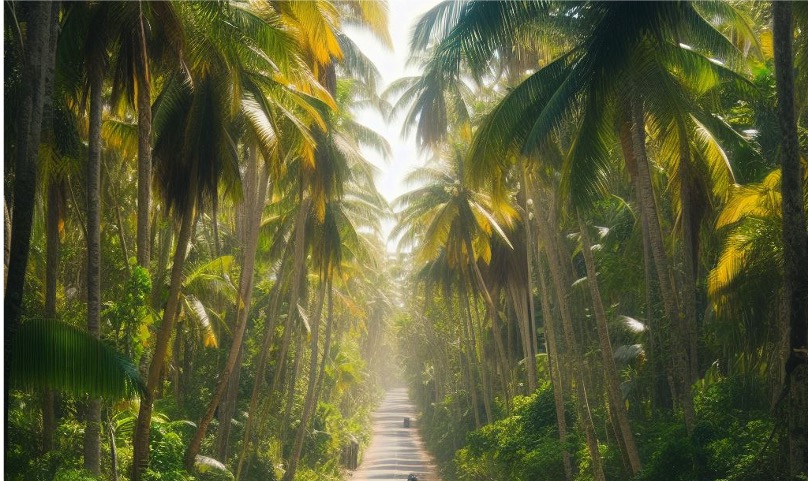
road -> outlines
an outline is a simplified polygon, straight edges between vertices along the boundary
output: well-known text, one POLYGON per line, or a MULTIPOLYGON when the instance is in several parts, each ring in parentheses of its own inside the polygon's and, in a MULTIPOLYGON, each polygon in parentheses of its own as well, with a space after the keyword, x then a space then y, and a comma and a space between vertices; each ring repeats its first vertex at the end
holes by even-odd
POLYGON ((440 481, 436 469, 424 447, 417 429, 415 407, 409 402, 406 388, 397 388, 387 392, 379 408, 373 416, 373 434, 370 445, 359 468, 348 478, 352 481, 405 480, 411 472, 417 476, 418 481, 440 481), (411 419, 411 428, 405 428, 403 420, 407 417, 411 419))

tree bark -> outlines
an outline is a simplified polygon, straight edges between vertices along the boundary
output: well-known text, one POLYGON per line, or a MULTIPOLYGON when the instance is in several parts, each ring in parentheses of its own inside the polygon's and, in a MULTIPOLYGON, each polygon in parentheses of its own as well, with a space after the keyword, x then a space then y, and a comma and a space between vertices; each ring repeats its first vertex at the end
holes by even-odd
POLYGON ((599 287, 594 257, 592 253, 592 247, 587 228, 580 213, 578 213, 582 250, 587 272, 587 281, 594 308, 597 331, 605 377, 605 382, 611 411, 614 416, 630 466, 632 475, 636 475, 642 468, 638 450, 627 414, 621 392, 619 375, 614 360, 614 355, 609 336, 607 319, 599 287))
MULTIPOLYGON (((652 249, 650 244, 648 219, 643 208, 638 181, 637 162, 634 155, 630 111, 629 105, 625 109, 629 116, 621 124, 619 128, 619 139, 625 163, 630 175, 636 203, 638 207, 643 247, 643 257, 646 315, 646 323, 649 333, 646 350, 648 361, 652 371, 652 410, 662 405, 662 394, 665 389, 658 387, 666 380, 671 379, 669 364, 662 361, 661 334, 654 322, 655 311, 653 300, 653 283, 654 273, 652 249)), ((677 398, 675 387, 671 383, 669 386, 671 397, 669 401, 677 398)), ((667 408, 671 403, 664 403, 667 408)))
POLYGON ((792 478, 808 473, 808 275, 808 236, 806 226, 803 184, 805 178, 800 158, 795 106, 793 56, 792 49, 793 37, 792 2, 773 2, 775 73, 778 98, 778 119, 782 136, 781 153, 781 187, 783 218, 783 237, 784 277, 786 318, 790 325, 789 354, 785 367, 788 390, 788 422, 789 465, 792 478))
MULTIPOLYGON (((183 215, 171 272, 171 280, 168 297, 151 362, 149 365, 146 390, 141 400, 139 412, 134 434, 133 445, 133 468, 132 481, 140 481, 149 464, 149 447, 150 429, 155 393, 160 382, 162 368, 165 363, 169 342, 173 331, 177 312, 179 307, 179 296, 183 278, 183 270, 195 216, 196 197, 197 187, 195 180, 192 180, 189 195, 192 200, 183 215)), ((194 167, 189 178, 195 179, 196 175, 194 167)))
MULTIPOLYGON (((301 199, 295 226, 292 282, 290 288, 290 301, 282 347, 278 358, 279 362, 273 379, 272 392, 276 390, 285 361, 292 333, 299 294, 299 285, 305 265, 305 220, 311 205, 311 197, 305 197, 301 199)), ((264 342, 259 360, 248 412, 255 413, 266 367, 271 332, 265 332, 264 342)), ((243 469, 250 452, 251 438, 250 438, 254 416, 249 416, 246 421, 242 446, 242 450, 235 476, 235 481, 239 481, 243 469)), ((277 312, 280 301, 281 293, 279 284, 284 270, 282 265, 282 272, 278 274, 277 294, 273 300, 274 307, 269 311, 277 312)))
MULTIPOLYGON (((101 139, 103 71, 103 58, 91 59, 88 75, 90 80, 89 143, 86 189, 87 205, 86 209, 87 213, 87 330, 95 339, 100 339, 101 329, 100 321, 101 305, 101 224, 100 188, 101 168, 101 139)), ((101 471, 100 460, 101 410, 101 400, 96 398, 88 401, 84 439, 84 468, 94 474, 99 475, 101 471)))
MULTIPOLYGON (((26 6, 27 35, 25 39, 22 94, 14 163, 14 180, 10 240, 4 302, 4 379, 8 379, 11 365, 11 348, 19 326, 35 205, 38 169, 38 149, 40 142, 45 90, 45 80, 49 71, 47 61, 50 42, 51 22, 54 6, 46 2, 36 2, 26 6)), ((8 409, 4 413, 5 432, 4 436, 7 440, 8 426, 8 409)), ((8 406, 9 383, 5 383, 4 395, 5 403, 8 406)))
POLYGON ((138 199, 136 244, 138 265, 148 269, 150 261, 150 220, 152 153, 151 145, 152 115, 150 74, 142 5, 139 4, 140 43, 138 61, 135 71, 137 87, 138 133, 138 199))
POLYGON ((541 298, 542 315, 544 319, 545 337, 547 341, 550 377, 552 386, 559 438, 562 445, 562 459, 566 481, 570 481, 573 477, 572 466, 569 452, 566 448, 567 429, 564 400, 564 386, 561 377, 560 367, 562 363, 557 345, 557 337, 555 329, 555 322, 551 307, 548 287, 543 267, 541 265, 541 253, 537 251, 539 257, 537 265, 541 298))
POLYGON ((682 278, 683 333, 687 342, 686 346, 689 358, 689 383, 691 384, 697 381, 699 377, 698 360, 698 332, 696 318, 696 287, 698 250, 696 241, 698 237, 698 226, 694 224, 692 198, 691 158, 690 147, 685 126, 680 126, 679 131, 680 153, 679 168, 682 250, 683 265, 684 271, 682 278))
POLYGON ((642 199, 640 205, 646 218, 650 243, 666 314, 672 324, 671 348, 673 359, 673 371, 676 379, 678 396, 683 412, 684 420, 688 433, 692 433, 695 423, 695 415, 689 378, 689 364, 681 319, 675 285, 665 249, 651 179, 650 168, 645 145, 644 116, 640 100, 632 99, 631 104, 632 120, 631 124, 633 156, 636 161, 638 194, 642 199))
MULTIPOLYGON (((199 452, 206 430, 213 418, 220 400, 228 385, 230 375, 234 368, 240 352, 247 323, 247 318, 252 300, 254 271, 261 215, 266 197, 269 170, 264 168, 260 177, 260 182, 257 192, 250 192, 246 232, 239 291, 236 303, 236 326, 230 351, 224 368, 220 376, 212 398, 185 453, 184 461, 185 469, 192 473, 196 456, 199 452)), ((251 171, 257 172, 258 155, 256 149, 252 149, 248 160, 252 164, 251 171)))
MULTIPOLYGON (((313 414, 317 401, 315 395, 318 376, 319 329, 326 291, 331 280, 325 279, 321 279, 321 288, 317 302, 317 311, 315 315, 311 326, 310 355, 310 361, 308 383, 300 424, 296 432, 291 455, 288 464, 287 470, 284 474, 283 481, 293 481, 301 454, 309 421, 313 414)), ((330 269, 326 268, 329 272, 328 277, 331 277, 330 269)))
MULTIPOLYGON (((60 223, 64 217, 64 185, 60 175, 52 170, 48 180, 47 201, 45 225, 46 237, 46 268, 45 303, 45 318, 56 319, 57 315, 56 307, 61 244, 59 233, 60 223)), ((53 90, 55 78, 55 56, 57 44, 59 27, 58 16, 60 8, 59 2, 53 2, 51 14, 50 42, 47 63, 48 70, 44 82, 45 99, 43 104, 42 125, 42 143, 50 145, 53 149, 54 134, 53 113, 53 90)), ((57 425, 54 408, 55 394, 53 390, 45 388, 42 394, 42 414, 43 418, 42 447, 43 454, 49 452, 53 447, 53 438, 57 425)))
POLYGON ((562 318, 563 334, 575 377, 574 381, 577 397, 576 407, 578 411, 578 417, 585 435, 586 443, 591 458, 593 474, 595 481, 605 481, 605 476, 599 451, 596 434, 591 416, 583 374, 584 370, 581 361, 581 357, 572 320, 572 316, 568 302, 568 290, 569 280, 562 267, 560 250, 553 235, 549 229, 549 224, 542 214, 538 215, 539 236, 549 263, 552 281, 555 288, 557 305, 562 318))

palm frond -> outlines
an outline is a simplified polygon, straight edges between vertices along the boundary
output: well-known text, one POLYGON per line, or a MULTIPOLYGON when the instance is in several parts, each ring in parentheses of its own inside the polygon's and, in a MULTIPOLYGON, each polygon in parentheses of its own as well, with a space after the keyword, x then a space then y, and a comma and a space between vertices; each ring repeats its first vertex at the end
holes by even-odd
POLYGON ((50 388, 78 395, 88 394, 113 399, 127 398, 145 393, 145 385, 132 361, 105 343, 96 339, 83 330, 62 322, 43 319, 34 319, 23 323, 16 336, 12 348, 14 353, 9 382, 13 386, 24 389, 50 388))

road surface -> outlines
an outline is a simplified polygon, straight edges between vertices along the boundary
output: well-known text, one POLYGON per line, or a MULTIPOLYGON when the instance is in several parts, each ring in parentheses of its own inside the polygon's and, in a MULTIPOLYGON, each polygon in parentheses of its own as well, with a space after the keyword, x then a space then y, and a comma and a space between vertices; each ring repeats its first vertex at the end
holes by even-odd
POLYGON ((348 477, 352 481, 406 480, 409 474, 416 474, 418 481, 440 481, 434 464, 424 448, 417 429, 415 407, 409 402, 406 388, 397 388, 387 392, 379 408, 373 416, 373 434, 369 448, 364 454, 362 464, 348 477), (411 418, 410 428, 404 428, 404 418, 411 418))

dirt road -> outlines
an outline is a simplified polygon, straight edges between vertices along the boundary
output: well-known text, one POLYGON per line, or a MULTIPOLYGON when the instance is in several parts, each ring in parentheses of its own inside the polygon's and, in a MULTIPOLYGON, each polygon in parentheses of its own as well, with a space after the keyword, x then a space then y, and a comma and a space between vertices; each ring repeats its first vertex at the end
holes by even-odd
POLYGON ((405 387, 388 391, 379 408, 373 416, 373 435, 370 446, 364 456, 362 463, 349 479, 355 481, 406 480, 409 474, 416 474, 418 481, 440 481, 435 466, 424 448, 417 429, 415 407, 410 404, 405 387), (410 428, 404 427, 404 418, 411 418, 410 428))

